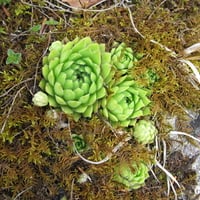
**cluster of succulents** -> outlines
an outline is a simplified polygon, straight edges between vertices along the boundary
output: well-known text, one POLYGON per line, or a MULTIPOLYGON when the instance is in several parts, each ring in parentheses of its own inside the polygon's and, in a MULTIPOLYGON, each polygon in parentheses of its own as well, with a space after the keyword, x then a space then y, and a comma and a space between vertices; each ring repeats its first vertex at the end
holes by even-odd
MULTIPOLYGON (((61 110, 76 121, 83 117, 87 117, 91 118, 93 113, 98 112, 113 126, 120 127, 132 127, 133 131, 133 137, 140 143, 145 145, 153 142, 156 134, 157 130, 152 122, 147 120, 137 120, 150 114, 150 104, 151 102, 149 98, 150 92, 148 89, 140 87, 131 76, 129 72, 135 65, 137 61, 141 58, 141 54, 134 53, 132 49, 123 43, 119 44, 115 43, 110 53, 105 50, 105 44, 99 44, 91 40, 89 36, 82 39, 77 38, 65 44, 59 41, 53 42, 49 49, 49 54, 43 58, 43 63, 42 72, 43 78, 39 84, 42 91, 38 91, 33 98, 34 104, 38 106, 44 106, 48 105, 61 110)), ((128 163, 124 162, 115 167, 114 180, 125 185, 129 189, 136 189, 142 186, 148 177, 148 167, 143 162, 139 163, 134 162, 128 163)), ((73 150, 79 152, 87 150, 87 145, 81 136, 73 133, 72 137, 74 145, 73 150)))
POLYGON ((53 42, 49 49, 49 54, 44 57, 42 71, 43 78, 39 85, 42 90, 35 94, 33 98, 34 104, 38 106, 45 106, 48 104, 53 107, 59 108, 64 112, 78 121, 80 117, 91 117, 93 113, 100 111, 103 115, 111 124, 119 126, 126 126, 133 125, 137 117, 143 116, 149 114, 149 108, 150 100, 148 99, 149 93, 146 89, 140 88, 128 74, 128 70, 135 65, 135 63, 139 58, 138 54, 134 54, 132 49, 128 47, 123 43, 116 45, 116 43, 110 53, 105 51, 105 44, 99 44, 91 40, 89 36, 82 39, 77 38, 64 44, 62 42, 58 41, 53 42), (120 77, 116 80, 115 75, 118 71, 122 72, 120 77))
MULTIPOLYGON (((128 190, 135 189, 137 189, 145 184, 145 181, 149 176, 148 172, 149 170, 146 164, 142 162, 138 162, 132 161, 131 164, 126 162, 119 163, 115 169, 114 173, 114 177, 113 180, 124 185, 128 190)), ((140 143, 144 145, 153 143, 154 139, 158 132, 152 120, 146 120, 142 119, 137 122, 133 128, 133 133, 132 135, 138 143, 140 143)))

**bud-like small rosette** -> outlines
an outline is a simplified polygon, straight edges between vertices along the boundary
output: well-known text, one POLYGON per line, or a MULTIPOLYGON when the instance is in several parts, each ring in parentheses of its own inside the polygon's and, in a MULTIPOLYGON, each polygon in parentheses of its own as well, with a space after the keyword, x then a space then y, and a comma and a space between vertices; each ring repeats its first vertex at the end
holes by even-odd
POLYGON ((154 125, 154 123, 152 121, 148 120, 139 120, 141 121, 137 122, 134 128, 133 133, 134 138, 140 143, 143 144, 148 144, 153 143, 155 137, 158 132, 158 131, 154 125))
POLYGON ((117 126, 127 127, 131 125, 134 125, 136 121, 136 118, 150 114, 150 112, 149 105, 151 101, 148 99, 149 91, 145 89, 138 87, 136 83, 129 77, 125 76, 122 76, 110 89, 110 93, 106 99, 105 97, 102 101, 102 113, 104 116, 112 125, 117 126))
POLYGON ((82 152, 88 149, 88 147, 82 135, 74 134, 71 135, 73 142, 73 149, 75 153, 77 149, 78 152, 82 152))
POLYGON ((92 113, 97 110, 98 106, 98 100, 102 98, 106 95, 106 91, 104 85, 110 81, 112 77, 110 72, 111 70, 110 60, 111 58, 111 54, 105 51, 105 45, 96 43, 92 41, 89 37, 86 37, 82 39, 77 38, 74 40, 64 44, 59 41, 53 42, 49 49, 50 51, 48 56, 44 57, 43 62, 42 74, 44 78, 39 84, 41 89, 47 93, 50 106, 61 108, 65 113, 71 115, 77 121, 81 116, 87 117, 91 117, 92 113))
POLYGON ((122 162, 116 167, 115 167, 113 180, 124 185, 125 185, 126 188, 130 190, 139 188, 145 184, 145 180, 149 177, 148 171, 148 167, 143 163, 142 162, 138 163, 133 162, 131 163, 122 162))
POLYGON ((122 73, 126 73, 128 69, 132 68, 137 61, 141 58, 141 55, 139 54, 134 54, 133 50, 129 47, 127 47, 125 43, 120 43, 122 44, 115 43, 114 46, 111 51, 111 60, 114 67, 122 72, 122 73))

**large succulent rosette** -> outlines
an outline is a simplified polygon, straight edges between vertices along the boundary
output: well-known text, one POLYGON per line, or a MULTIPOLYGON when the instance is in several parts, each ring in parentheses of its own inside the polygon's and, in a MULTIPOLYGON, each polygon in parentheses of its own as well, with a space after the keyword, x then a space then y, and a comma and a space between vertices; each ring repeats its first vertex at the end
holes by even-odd
POLYGON ((123 76, 117 81, 116 81, 110 89, 110 93, 106 99, 105 97, 102 101, 102 113, 103 115, 112 125, 117 126, 127 127, 131 125, 135 125, 136 119, 136 118, 150 114, 150 112, 149 105, 151 101, 148 98, 150 92, 148 90, 138 87, 136 83, 131 78, 127 76, 123 76))
POLYGON ((92 41, 89 37, 86 37, 82 39, 77 38, 64 44, 59 41, 53 42, 49 49, 50 51, 48 56, 44 57, 43 62, 42 74, 44 78, 42 80, 39 85, 42 90, 46 93, 48 97, 48 101, 49 105, 57 108, 61 108, 61 110, 70 115, 77 121, 81 116, 86 117, 91 117, 91 114, 95 111, 97 111, 98 105, 98 100, 102 99, 106 95, 106 91, 104 85, 108 83, 112 78, 110 74, 111 68, 110 62, 111 58, 111 54, 105 51, 105 45, 96 43, 92 41))
POLYGON ((123 162, 116 166, 115 168, 113 180, 124 185, 125 185, 126 188, 130 190, 139 188, 145 184, 145 180, 149 177, 148 171, 149 171, 147 166, 143 163, 134 163, 136 162, 129 163, 123 162))
POLYGON ((114 46, 111 51, 111 59, 112 63, 115 68, 123 73, 123 74, 127 72, 127 70, 133 67, 135 63, 136 62, 143 56, 140 54, 134 54, 133 50, 129 47, 127 47, 125 43, 120 43, 122 44, 115 43, 114 46))

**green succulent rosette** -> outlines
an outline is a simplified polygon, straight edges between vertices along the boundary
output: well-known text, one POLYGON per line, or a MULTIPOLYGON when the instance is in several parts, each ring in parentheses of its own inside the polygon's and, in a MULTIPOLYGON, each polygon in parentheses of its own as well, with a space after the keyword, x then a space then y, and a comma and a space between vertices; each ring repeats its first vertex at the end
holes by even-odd
POLYGON ((136 83, 131 79, 132 78, 127 76, 123 76, 117 81, 116 81, 110 89, 110 93, 106 99, 105 97, 102 101, 102 110, 101 110, 103 115, 112 125, 117 126, 127 127, 133 125, 135 125, 136 119, 136 118, 150 114, 150 110, 149 105, 151 101, 150 101, 148 97, 150 93, 149 90, 138 87, 136 83))
POLYGON ((73 149, 75 153, 77 149, 78 152, 82 152, 88 149, 88 147, 85 141, 82 136, 83 135, 73 134, 71 135, 75 148, 73 148, 73 149))
POLYGON ((114 46, 111 51, 111 60, 114 67, 119 70, 123 73, 126 73, 128 69, 132 68, 137 61, 142 57, 141 54, 134 54, 133 50, 129 47, 127 47, 125 43, 120 43, 122 44, 115 43, 114 46))
POLYGON ((154 123, 152 121, 148 120, 139 120, 141 121, 137 122, 134 128, 133 135, 134 137, 139 143, 144 144, 148 144, 153 143, 155 137, 158 132, 158 131, 154 125, 154 123))
POLYGON ((145 184, 145 180, 149 177, 148 171, 149 171, 147 166, 143 163, 142 162, 138 163, 134 162, 130 164, 123 162, 124 163, 120 163, 117 167, 115 167, 114 173, 113 180, 124 185, 126 188, 130 190, 139 188, 145 184))
POLYGON ((49 55, 44 57, 43 61, 43 65, 42 72, 43 78, 39 85, 42 90, 48 95, 48 102, 50 106, 54 107, 59 108, 67 114, 71 115, 76 121, 82 116, 85 117, 91 117, 93 112, 97 111, 98 107, 98 100, 102 99, 106 94, 105 84, 109 83, 112 78, 111 75, 111 66, 110 62, 111 58, 111 54, 105 51, 105 45, 96 43, 91 40, 90 37, 86 37, 82 39, 77 38, 64 44, 62 42, 58 41, 53 42, 49 49, 50 52, 49 55))

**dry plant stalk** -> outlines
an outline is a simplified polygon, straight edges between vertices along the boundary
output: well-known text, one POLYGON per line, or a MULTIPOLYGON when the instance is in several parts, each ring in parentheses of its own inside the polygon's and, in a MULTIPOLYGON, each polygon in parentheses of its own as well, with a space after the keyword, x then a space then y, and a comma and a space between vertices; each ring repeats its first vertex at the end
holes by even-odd
POLYGON ((62 2, 67 3, 71 6, 75 8, 88 8, 93 5, 99 2, 101 0, 62 0, 62 2))

